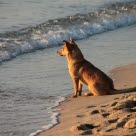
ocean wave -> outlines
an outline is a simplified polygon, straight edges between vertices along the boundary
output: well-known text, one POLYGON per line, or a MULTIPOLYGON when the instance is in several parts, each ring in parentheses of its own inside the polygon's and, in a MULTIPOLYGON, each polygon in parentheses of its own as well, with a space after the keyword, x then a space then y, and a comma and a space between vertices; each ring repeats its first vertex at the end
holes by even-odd
POLYGON ((31 28, 24 29, 17 32, 9 32, 4 34, 0 34, 0 62, 10 60, 21 54, 32 52, 36 50, 43 49, 55 46, 61 45, 63 40, 67 40, 71 37, 76 40, 78 40, 83 39, 96 34, 101 33, 108 31, 109 31, 122 27, 132 25, 136 23, 136 3, 135 1, 131 1, 129 2, 118 2, 109 4, 99 8, 99 9, 93 12, 88 13, 84 14, 77 14, 75 15, 48 21, 35 27, 31 28))

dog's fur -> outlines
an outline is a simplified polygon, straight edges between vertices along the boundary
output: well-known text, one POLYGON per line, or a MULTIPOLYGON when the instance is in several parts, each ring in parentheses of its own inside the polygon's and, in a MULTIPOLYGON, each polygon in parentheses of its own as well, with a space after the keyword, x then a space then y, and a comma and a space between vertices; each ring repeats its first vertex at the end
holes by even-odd
POLYGON ((64 44, 61 50, 57 51, 57 54, 61 56, 66 56, 66 58, 68 62, 68 66, 69 72, 73 82, 74 88, 74 93, 73 97, 77 97, 78 94, 81 95, 82 89, 82 85, 87 85, 89 89, 92 93, 94 96, 107 95, 108 95, 115 90, 114 87, 112 79, 109 77, 103 72, 96 67, 84 58, 84 57, 81 51, 78 47, 76 43, 75 43, 73 39, 70 39, 70 42, 66 41, 62 41, 64 42, 64 44))

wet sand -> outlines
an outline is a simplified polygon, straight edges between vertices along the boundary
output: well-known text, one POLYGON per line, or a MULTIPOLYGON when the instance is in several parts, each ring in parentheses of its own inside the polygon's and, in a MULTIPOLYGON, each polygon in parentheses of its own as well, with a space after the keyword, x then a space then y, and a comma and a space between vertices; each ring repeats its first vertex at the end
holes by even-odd
MULTIPOLYGON (((124 135, 136 135, 136 90, 135 92, 118 94, 113 95, 101 96, 94 97, 94 96, 83 96, 76 98, 72 98, 68 95, 67 100, 60 105, 59 108, 61 108, 61 114, 59 117, 59 121, 60 123, 54 127, 38 135, 41 136, 69 136, 90 135, 119 135, 117 136, 124 135)), ((116 89, 128 88, 132 87, 136 87, 136 64, 133 64, 125 66, 114 68, 110 73, 112 79, 115 79, 114 83, 116 89)))

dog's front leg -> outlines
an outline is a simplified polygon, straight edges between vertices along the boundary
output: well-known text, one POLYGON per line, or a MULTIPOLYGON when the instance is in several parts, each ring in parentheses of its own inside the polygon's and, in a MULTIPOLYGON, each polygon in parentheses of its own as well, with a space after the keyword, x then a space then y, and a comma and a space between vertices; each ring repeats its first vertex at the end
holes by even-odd
POLYGON ((78 91, 78 86, 79 88, 78 84, 79 86, 79 80, 80 79, 76 78, 71 79, 73 80, 74 89, 74 93, 73 98, 77 97, 78 91))
POLYGON ((82 94, 82 88, 83 86, 80 81, 79 83, 78 87, 79 85, 78 90, 79 96, 83 95, 82 94))

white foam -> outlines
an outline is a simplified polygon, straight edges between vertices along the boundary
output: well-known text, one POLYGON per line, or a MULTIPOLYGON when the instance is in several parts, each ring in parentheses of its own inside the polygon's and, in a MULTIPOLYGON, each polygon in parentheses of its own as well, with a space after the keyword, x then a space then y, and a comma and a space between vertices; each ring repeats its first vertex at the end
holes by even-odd
POLYGON ((57 31, 53 32, 50 31, 47 35, 48 36, 49 36, 48 44, 53 45, 60 45, 58 44, 62 42, 62 40, 66 39, 66 40, 70 38, 71 37, 77 40, 80 39, 82 39, 88 37, 88 36, 100 33, 107 31, 116 29, 116 28, 130 25, 136 23, 136 15, 131 15, 127 16, 124 16, 117 19, 112 20, 108 20, 104 19, 103 20, 101 23, 97 23, 91 24, 87 22, 84 22, 83 25, 71 27, 70 29, 57 31))
POLYGON ((42 132, 44 130, 37 130, 37 131, 30 134, 29 136, 35 136, 42 132))
POLYGON ((59 97, 54 106, 55 107, 59 106, 60 103, 66 100, 66 98, 64 97, 59 97))
POLYGON ((121 27, 131 25, 135 23, 136 23, 136 15, 134 14, 135 15, 130 15, 122 16, 122 17, 110 20, 103 19, 101 23, 94 23, 92 24, 88 22, 84 22, 82 25, 72 26, 69 28, 68 28, 65 30, 61 28, 57 31, 49 31, 48 33, 44 34, 34 34, 29 41, 25 41, 19 42, 15 39, 14 46, 12 50, 12 45, 10 49, 10 43, 9 41, 9 45, 2 43, 4 48, 9 48, 9 50, 4 51, 0 51, 0 59, 1 63, 3 61, 9 60, 15 57, 20 54, 31 52, 35 50, 41 49, 53 46, 57 46, 61 44, 64 39, 67 40, 71 37, 76 40, 82 39, 87 37, 93 35, 107 31, 113 30, 118 28, 121 27))
POLYGON ((124 16, 117 19, 111 20, 110 20, 102 19, 104 20, 100 23, 95 23, 91 24, 88 22, 84 22, 82 25, 78 26, 74 26, 70 28, 65 30, 53 31, 49 31, 46 35, 42 36, 41 37, 41 42, 44 39, 48 41, 48 42, 44 43, 46 44, 45 46, 49 45, 51 46, 55 46, 61 44, 64 39, 67 40, 71 37, 76 40, 85 38, 92 35, 100 33, 111 30, 117 29, 119 27, 127 26, 136 23, 136 15, 127 15, 129 16, 124 16))
POLYGON ((10 53, 9 55, 8 51, 2 51, 4 52, 0 51, 0 57, 1 61, 2 61, 10 60, 10 53))
POLYGON ((58 117, 60 114, 58 111, 61 109, 54 109, 57 105, 58 107, 60 103, 64 101, 65 101, 65 97, 59 97, 55 104, 52 108, 52 114, 50 118, 51 118, 51 123, 47 125, 43 126, 42 127, 41 129, 37 130, 37 131, 30 134, 29 136, 35 136, 44 131, 49 129, 53 127, 59 123, 58 117))

